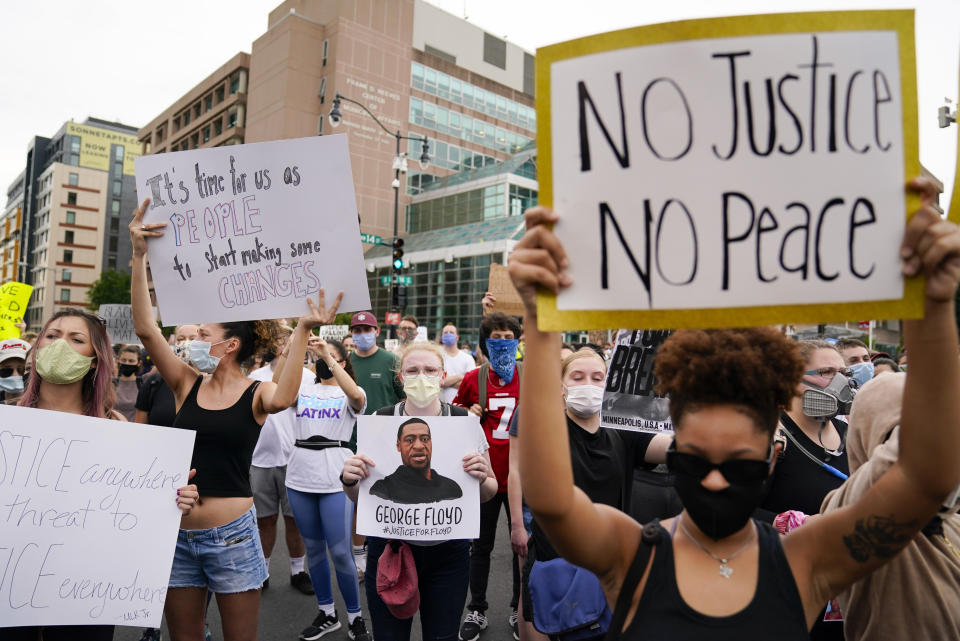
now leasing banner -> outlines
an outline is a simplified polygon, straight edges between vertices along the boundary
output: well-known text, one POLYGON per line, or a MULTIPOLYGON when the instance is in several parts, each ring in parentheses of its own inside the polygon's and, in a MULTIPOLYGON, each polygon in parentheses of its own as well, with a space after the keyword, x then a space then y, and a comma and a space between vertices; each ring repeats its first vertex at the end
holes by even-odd
POLYGON ((324 287, 328 304, 341 289, 344 293, 340 312, 370 309, 370 305, 346 135, 314 137, 144 156, 136 159, 138 195, 152 199, 144 219, 146 223, 167 223, 163 237, 149 239, 148 255, 161 318, 165 325, 204 322, 223 322, 299 316, 309 311, 306 301, 324 287))
POLYGON ((537 50, 537 95, 541 201, 559 213, 555 231, 568 253, 573 284, 558 295, 541 294, 538 305, 540 328, 557 331, 631 326, 658 329, 831 321, 849 318, 914 318, 922 313, 922 280, 901 277, 899 248, 907 216, 920 201, 904 193, 906 179, 919 175, 913 11, 857 11, 753 16, 687 21, 611 32, 537 50))
POLYGON ((159 627, 168 584, 181 513, 175 503, 177 488, 186 486, 195 432, 136 424, 42 410, 0 405, 0 627, 69 624, 125 625, 159 627))

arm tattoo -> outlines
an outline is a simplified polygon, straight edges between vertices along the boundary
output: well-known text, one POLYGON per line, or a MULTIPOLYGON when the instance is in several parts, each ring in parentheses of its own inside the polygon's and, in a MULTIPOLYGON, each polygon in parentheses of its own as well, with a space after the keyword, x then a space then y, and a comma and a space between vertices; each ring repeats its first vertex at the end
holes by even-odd
POLYGON ((883 516, 873 515, 864 520, 857 520, 852 533, 843 537, 844 542, 854 560, 863 563, 868 561, 874 556, 879 559, 889 559, 902 549, 911 540, 915 533, 917 522, 913 521, 899 523, 894 520, 893 516, 883 516))

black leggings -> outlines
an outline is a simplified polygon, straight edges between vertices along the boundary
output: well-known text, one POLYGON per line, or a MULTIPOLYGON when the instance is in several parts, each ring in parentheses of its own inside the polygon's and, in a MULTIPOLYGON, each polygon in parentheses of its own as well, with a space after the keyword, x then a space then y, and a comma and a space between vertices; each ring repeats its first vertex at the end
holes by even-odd
POLYGON ((114 626, 92 625, 70 625, 68 626, 39 626, 0 628, 0 637, 6 641, 112 641, 114 636, 114 626))

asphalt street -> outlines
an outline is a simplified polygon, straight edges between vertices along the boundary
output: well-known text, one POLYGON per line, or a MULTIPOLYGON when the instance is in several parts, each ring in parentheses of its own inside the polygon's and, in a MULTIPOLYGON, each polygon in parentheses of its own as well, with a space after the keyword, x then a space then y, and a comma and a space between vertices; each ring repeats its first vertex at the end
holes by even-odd
MULTIPOLYGON (((261 596, 258 640, 264 641, 297 641, 300 633, 313 619, 317 612, 316 597, 301 594, 289 585, 290 567, 283 534, 283 519, 279 520, 276 546, 270 560, 270 586, 261 596)), ((508 623, 510 612, 511 579, 509 535, 505 515, 501 512, 496 544, 492 556, 487 599, 491 606, 488 611, 489 627, 481 634, 481 641, 508 641, 512 639, 508 623)), ((339 641, 347 639, 346 611, 337 589, 335 576, 331 576, 337 611, 342 624, 342 628, 323 637, 324 641, 339 641)), ((213 641, 222 641, 220 616, 214 600, 211 604, 208 616, 213 641)), ((114 641, 138 641, 142 629, 127 627, 117 627, 114 641)), ((418 641, 421 637, 418 614, 414 619, 412 639, 418 641)), ((364 589, 361 584, 361 594, 364 615, 367 620, 368 629, 372 631, 367 611, 364 589)), ((164 627, 163 640, 167 641, 169 637, 164 627)))

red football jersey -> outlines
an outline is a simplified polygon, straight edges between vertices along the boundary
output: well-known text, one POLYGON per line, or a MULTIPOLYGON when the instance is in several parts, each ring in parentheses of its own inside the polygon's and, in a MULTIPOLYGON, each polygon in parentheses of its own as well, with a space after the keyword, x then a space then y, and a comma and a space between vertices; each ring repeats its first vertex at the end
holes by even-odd
MULTIPOLYGON (((506 492, 509 469, 509 422, 517 406, 519 395, 519 374, 515 368, 514 376, 511 382, 501 387, 499 383, 499 377, 491 368, 487 382, 487 405, 481 419, 481 424, 490 447, 489 452, 492 467, 499 484, 498 492, 506 492)), ((479 402, 479 389, 478 385, 479 367, 466 373, 460 384, 453 404, 460 405, 468 409, 479 402)))

